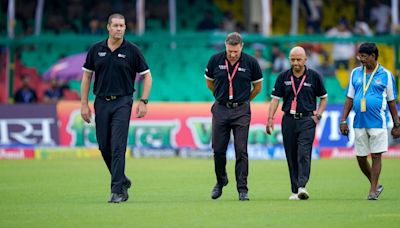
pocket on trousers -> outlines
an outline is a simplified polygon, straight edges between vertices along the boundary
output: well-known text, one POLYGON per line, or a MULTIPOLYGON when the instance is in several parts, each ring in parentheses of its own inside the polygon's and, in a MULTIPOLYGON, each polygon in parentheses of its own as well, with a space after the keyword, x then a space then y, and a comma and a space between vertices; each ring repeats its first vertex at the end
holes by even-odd
POLYGON ((216 105, 216 103, 213 103, 210 110, 211 110, 211 113, 214 114, 214 110, 216 105))
MULTIPOLYGON (((294 120, 295 122, 299 124, 299 126, 298 124, 299 129, 303 130, 307 130, 312 128, 316 128, 316 124, 312 118, 311 116, 304 117, 298 120, 294 120)), ((292 117, 287 117, 290 118, 292 117)))

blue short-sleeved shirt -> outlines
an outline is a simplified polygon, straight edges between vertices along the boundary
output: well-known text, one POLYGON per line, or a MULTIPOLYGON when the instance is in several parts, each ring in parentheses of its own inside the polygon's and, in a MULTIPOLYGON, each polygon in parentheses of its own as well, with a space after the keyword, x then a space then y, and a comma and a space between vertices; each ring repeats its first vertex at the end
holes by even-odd
MULTIPOLYGON (((387 102, 397 99, 397 91, 394 78, 391 72, 379 64, 378 70, 377 70, 365 95, 366 103, 366 112, 361 112, 361 108, 360 104, 363 97, 363 66, 355 68, 351 73, 348 87, 346 92, 346 96, 353 99, 353 108, 355 115, 353 127, 356 128, 387 128, 387 102)), ((371 73, 366 75, 366 85, 371 75, 371 73)))

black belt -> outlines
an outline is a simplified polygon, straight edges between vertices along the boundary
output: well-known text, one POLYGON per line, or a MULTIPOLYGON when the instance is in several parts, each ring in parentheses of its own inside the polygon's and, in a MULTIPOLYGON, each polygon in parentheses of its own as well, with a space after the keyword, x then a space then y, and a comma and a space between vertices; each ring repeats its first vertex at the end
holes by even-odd
POLYGON ((117 99, 123 96, 120 95, 113 95, 109 96, 101 96, 99 97, 107 101, 112 101, 117 99))
POLYGON ((285 112, 285 115, 293 117, 295 119, 300 119, 304 117, 312 116, 313 114, 313 112, 305 112, 292 114, 289 112, 285 112))
POLYGON ((243 104, 248 103, 246 102, 222 102, 218 101, 217 100, 218 104, 220 104, 230 109, 235 108, 242 105, 243 104))

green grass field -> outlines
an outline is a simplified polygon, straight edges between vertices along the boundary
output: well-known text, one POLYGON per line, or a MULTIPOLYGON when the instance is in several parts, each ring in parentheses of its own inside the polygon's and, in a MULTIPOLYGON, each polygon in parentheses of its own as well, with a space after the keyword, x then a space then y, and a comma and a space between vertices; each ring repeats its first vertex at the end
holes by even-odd
POLYGON ((366 201, 369 186, 368 182, 358 169, 355 159, 343 160, 316 160, 312 162, 312 172, 310 181, 307 187, 311 198, 307 201, 287 201, 290 191, 288 172, 285 161, 250 161, 249 188, 250 202, 239 202, 235 186, 234 169, 234 161, 228 161, 228 172, 230 182, 219 200, 211 200, 210 193, 215 181, 213 170, 213 161, 204 159, 127 159, 127 175, 134 181, 134 186, 130 191, 130 198, 128 202, 120 204, 110 204, 106 202, 109 196, 109 177, 102 159, 50 160, 26 160, 20 161, 0 160, 0 227, 269 227, 400 227, 400 159, 384 159, 381 180, 385 187, 379 201, 366 201))

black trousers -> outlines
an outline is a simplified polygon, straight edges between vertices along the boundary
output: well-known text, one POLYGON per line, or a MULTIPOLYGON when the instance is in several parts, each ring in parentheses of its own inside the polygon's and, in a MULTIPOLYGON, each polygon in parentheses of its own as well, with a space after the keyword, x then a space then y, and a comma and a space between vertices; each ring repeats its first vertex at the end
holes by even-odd
POLYGON ((314 121, 311 116, 304 117, 300 119, 294 119, 293 116, 285 114, 282 120, 282 127, 283 141, 290 175, 291 187, 292 193, 297 193, 299 187, 305 187, 310 177, 311 159, 312 147, 315 135, 315 131, 316 125, 314 121))
POLYGON ((247 192, 248 190, 247 186, 248 168, 248 155, 247 151, 249 127, 251 118, 250 103, 246 102, 241 105, 234 108, 229 108, 222 104, 215 102, 212 107, 212 146, 214 154, 215 173, 218 184, 223 184, 227 180, 226 165, 226 151, 229 143, 231 130, 233 132, 235 153, 236 159, 235 170, 237 189, 240 192, 247 192))
POLYGON ((122 185, 126 182, 125 169, 125 157, 127 144, 127 140, 132 106, 133 101, 131 96, 124 96, 116 99, 108 101, 100 97, 96 97, 94 105, 96 116, 95 115, 97 141, 104 160, 111 175, 111 193, 122 193, 122 185))

